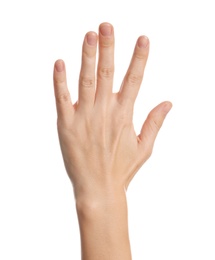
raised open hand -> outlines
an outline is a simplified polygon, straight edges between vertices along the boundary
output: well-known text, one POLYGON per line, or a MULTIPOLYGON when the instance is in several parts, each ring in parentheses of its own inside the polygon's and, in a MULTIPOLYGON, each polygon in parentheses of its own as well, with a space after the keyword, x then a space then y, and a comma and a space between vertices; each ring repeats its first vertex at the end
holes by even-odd
POLYGON ((79 97, 77 102, 73 106, 67 86, 65 66, 62 60, 56 61, 54 69, 54 86, 58 118, 57 123, 60 143, 65 166, 68 174, 73 184, 76 198, 80 196, 96 196, 102 193, 111 186, 117 189, 126 189, 129 183, 135 174, 145 161, 150 157, 155 139, 167 113, 171 108, 171 102, 164 102, 155 107, 149 114, 143 125, 139 135, 135 133, 132 121, 134 103, 138 93, 142 80, 149 52, 149 39, 145 36, 140 36, 137 41, 131 61, 118 93, 112 93, 114 70, 114 30, 112 24, 104 23, 99 26, 99 36, 94 32, 88 32, 84 38, 82 56, 82 64, 80 73, 79 88, 79 97), (99 55, 97 67, 96 63, 97 41, 99 49, 99 55))

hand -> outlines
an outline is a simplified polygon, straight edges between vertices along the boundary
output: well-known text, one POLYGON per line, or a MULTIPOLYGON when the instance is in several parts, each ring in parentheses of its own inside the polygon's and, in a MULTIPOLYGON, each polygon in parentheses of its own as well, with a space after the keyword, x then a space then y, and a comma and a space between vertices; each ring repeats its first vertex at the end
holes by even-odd
POLYGON ((100 25, 98 39, 96 32, 88 32, 84 38, 82 56, 82 63, 79 82, 79 95, 78 100, 73 106, 66 82, 66 74, 64 62, 60 60, 56 61, 54 69, 54 86, 58 118, 57 123, 60 144, 66 170, 73 184, 81 235, 82 255, 83 260, 107 259, 122 260, 131 260, 127 221, 127 208, 125 192, 131 180, 142 165, 151 155, 155 139, 167 113, 171 108, 171 102, 163 102, 152 110, 145 121, 139 135, 135 133, 132 121, 134 103, 140 87, 149 51, 149 40, 144 35, 138 38, 130 64, 118 93, 112 93, 114 69, 114 34, 112 25, 105 23, 100 25), (96 58, 97 40, 99 40, 99 55, 96 76, 96 58))
POLYGON ((99 29, 99 56, 97 68, 97 76, 95 76, 96 62, 97 36, 96 32, 88 32, 85 37, 83 44, 82 61, 79 84, 79 96, 78 101, 73 105, 71 101, 66 81, 66 75, 64 62, 60 59, 55 63, 54 76, 54 85, 58 118, 57 123, 60 143, 64 161, 67 172, 74 186, 75 195, 79 196, 80 191, 85 192, 99 190, 103 190, 108 185, 112 185, 127 189, 129 183, 135 174, 145 161, 150 157, 155 139, 166 115, 169 111, 171 107, 171 102, 163 102, 152 110, 144 123, 140 134, 136 135, 132 121, 134 103, 140 87, 149 52, 149 41, 147 37, 142 36, 137 40, 132 59, 120 89, 118 93, 112 93, 114 70, 114 31, 112 26, 107 23, 102 23, 99 29))

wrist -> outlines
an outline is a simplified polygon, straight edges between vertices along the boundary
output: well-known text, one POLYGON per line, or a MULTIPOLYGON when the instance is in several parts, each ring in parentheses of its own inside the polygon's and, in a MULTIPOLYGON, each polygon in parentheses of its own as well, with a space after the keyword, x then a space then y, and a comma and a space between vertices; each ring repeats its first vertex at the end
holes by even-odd
POLYGON ((103 185, 101 189, 97 187, 93 190, 85 188, 83 191, 76 196, 76 206, 80 230, 82 253, 82 258, 91 260, 92 259, 117 259, 131 260, 131 255, 128 228, 128 221, 127 206, 126 193, 124 188, 120 188, 113 185, 107 186, 103 185))
POLYGON ((88 259, 89 254, 93 257, 90 259, 119 259, 130 260, 131 256, 128 227, 128 221, 127 206, 126 195, 124 191, 120 190, 116 190, 111 193, 106 191, 100 194, 100 196, 96 196, 92 199, 88 198, 81 199, 76 200, 76 206, 80 230, 82 249, 83 247, 82 254, 83 259, 88 259))
POLYGON ((101 212, 105 212, 105 210, 111 211, 111 210, 115 211, 116 208, 121 209, 125 208, 127 211, 127 205, 126 194, 124 189, 119 189, 110 188, 106 189, 97 189, 90 191, 84 191, 77 196, 76 197, 76 206, 77 214, 80 215, 88 215, 90 218, 90 215, 94 216, 94 214, 101 212))

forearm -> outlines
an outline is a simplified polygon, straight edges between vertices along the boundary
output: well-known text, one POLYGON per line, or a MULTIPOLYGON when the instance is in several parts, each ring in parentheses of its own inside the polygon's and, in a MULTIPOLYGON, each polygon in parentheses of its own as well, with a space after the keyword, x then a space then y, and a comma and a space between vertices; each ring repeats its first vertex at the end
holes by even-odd
POLYGON ((131 255, 128 231, 127 206, 126 197, 124 190, 116 191, 112 192, 108 191, 94 197, 96 198, 89 197, 85 199, 77 200, 77 211, 80 229, 82 256, 82 260, 127 260, 131 260, 131 255))

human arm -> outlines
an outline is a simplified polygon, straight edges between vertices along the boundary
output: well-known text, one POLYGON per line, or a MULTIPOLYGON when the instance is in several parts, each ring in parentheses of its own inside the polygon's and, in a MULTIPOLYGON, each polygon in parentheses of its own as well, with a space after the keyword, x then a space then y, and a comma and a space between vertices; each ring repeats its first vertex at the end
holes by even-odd
POLYGON ((166 115, 171 108, 171 102, 163 102, 150 112, 141 129, 140 134, 136 135, 132 121, 134 103, 140 87, 149 51, 149 42, 146 36, 139 37, 136 44, 131 62, 120 89, 118 93, 112 93, 114 69, 114 31, 112 25, 103 22, 100 26, 98 35, 93 32, 87 33, 83 42, 82 61, 79 84, 79 95, 78 102, 72 104, 66 81, 66 73, 65 66, 62 60, 56 61, 54 69, 54 88, 56 100, 57 116, 57 125, 60 144, 66 170, 73 185, 80 230, 82 255, 82 260, 112 259, 117 260, 131 260, 131 255, 128 230, 126 191, 131 180, 142 165, 151 155, 155 139, 166 115), (97 40, 99 40, 99 55, 96 75, 96 56, 97 40))

